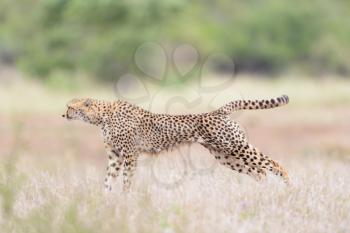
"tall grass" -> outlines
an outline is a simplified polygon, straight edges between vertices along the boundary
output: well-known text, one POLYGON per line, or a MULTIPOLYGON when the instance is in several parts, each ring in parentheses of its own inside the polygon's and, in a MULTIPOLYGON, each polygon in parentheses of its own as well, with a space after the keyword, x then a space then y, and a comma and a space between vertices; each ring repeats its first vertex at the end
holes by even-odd
MULTIPOLYGON (((102 191, 101 174, 91 167, 85 168, 89 171, 82 175, 78 172, 83 168, 78 166, 68 169, 62 168, 56 171, 46 172, 38 171, 25 175, 25 183, 17 190, 18 185, 23 179, 17 179, 13 172, 8 173, 1 168, 1 172, 11 183, 7 185, 7 192, 2 191, 1 232, 125 232, 291 232, 347 232, 350 219, 350 189, 348 168, 349 164, 325 158, 303 158, 299 157, 286 164, 293 180, 293 185, 288 187, 271 177, 269 182, 259 184, 249 178, 238 175, 218 165, 213 173, 187 175, 182 183, 171 188, 163 187, 150 176, 150 166, 142 166, 138 170, 132 192, 127 195, 121 192, 121 182, 117 182, 117 187, 114 192, 106 194, 102 191)), ((170 172, 177 174, 181 174, 181 164, 177 163, 170 172)), ((158 177, 167 176, 167 172, 163 173, 158 171, 158 177)))

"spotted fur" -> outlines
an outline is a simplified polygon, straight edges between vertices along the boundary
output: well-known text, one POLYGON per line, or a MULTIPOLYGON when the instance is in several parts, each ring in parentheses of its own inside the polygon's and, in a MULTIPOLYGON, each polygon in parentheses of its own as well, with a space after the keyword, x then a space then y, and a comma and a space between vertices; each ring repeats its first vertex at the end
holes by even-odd
POLYGON ((110 191, 112 187, 112 180, 116 178, 120 172, 122 166, 124 167, 123 176, 124 190, 129 190, 132 178, 136 168, 138 156, 142 153, 156 154, 184 143, 199 143, 210 151, 221 164, 235 171, 249 175, 259 181, 266 177, 266 171, 270 171, 275 174, 282 177, 285 182, 289 182, 288 174, 277 162, 265 155, 249 143, 244 132, 238 123, 232 120, 229 116, 233 111, 247 109, 263 109, 276 107, 287 104, 289 100, 286 95, 275 99, 265 100, 240 100, 231 102, 215 111, 207 113, 182 115, 156 114, 121 100, 111 102, 87 98, 71 100, 67 105, 67 111, 63 117, 70 119, 77 119, 97 126, 101 128, 108 157, 107 175, 105 179, 105 188, 110 191))

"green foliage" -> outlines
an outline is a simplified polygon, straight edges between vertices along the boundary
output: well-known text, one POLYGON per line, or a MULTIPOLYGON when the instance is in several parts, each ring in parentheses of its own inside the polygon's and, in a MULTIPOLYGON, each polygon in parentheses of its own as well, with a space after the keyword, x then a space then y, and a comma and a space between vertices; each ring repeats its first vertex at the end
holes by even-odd
POLYGON ((350 48, 349 44, 350 24, 344 20, 350 12, 350 5, 345 2, 329 2, 321 0, 311 1, 285 1, 275 0, 259 1, 255 0, 247 1, 229 1, 223 0, 213 5, 204 5, 198 15, 207 15, 205 23, 207 24, 205 31, 198 33, 208 35, 204 37, 203 47, 207 44, 211 44, 213 50, 220 50, 231 55, 239 69, 248 70, 261 69, 265 71, 277 70, 291 65, 306 64, 310 67, 338 72, 335 66, 342 66, 344 71, 350 72, 350 48), (331 36, 330 47, 322 42, 331 36), (215 40, 218 43, 210 43, 215 40), (343 44, 346 40, 348 45, 343 44))
POLYGON ((72 72, 83 71, 105 80, 114 80, 131 67, 134 50, 143 42, 154 41, 169 43, 179 42, 192 43, 202 52, 221 51, 232 56, 238 69, 252 71, 278 71, 298 64, 309 70, 319 70, 346 74, 350 73, 350 24, 347 20, 350 10, 350 4, 346 1, 327 1, 323 0, 307 1, 298 0, 294 1, 269 0, 265 1, 222 0, 214 2, 207 1, 145 0, 32 0, 15 1, 11 0, 0 0, 0 59, 8 55, 23 69, 38 77, 47 77, 52 71, 63 70, 72 72))

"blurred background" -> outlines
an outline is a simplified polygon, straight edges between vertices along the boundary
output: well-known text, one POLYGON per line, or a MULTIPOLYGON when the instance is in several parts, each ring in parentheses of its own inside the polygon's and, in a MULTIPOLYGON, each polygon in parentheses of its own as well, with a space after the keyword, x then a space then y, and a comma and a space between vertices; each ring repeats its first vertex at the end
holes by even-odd
MULTIPOLYGON (((106 158, 98 129, 79 122, 67 122, 60 116, 65 110, 65 104, 73 97, 85 96, 112 100, 120 97, 155 112, 168 112, 169 103, 179 103, 169 112, 176 113, 201 112, 210 110, 235 99, 262 99, 288 94, 291 101, 288 106, 274 110, 247 111, 234 114, 233 118, 243 124, 252 143, 275 159, 281 162, 292 174, 303 173, 313 175, 315 171, 321 173, 331 166, 334 175, 350 163, 350 1, 305 0, 230 0, 204 1, 162 0, 0 0, 0 165, 1 183, 0 194, 3 198, 3 212, 14 222, 19 221, 11 215, 13 209, 30 211, 44 199, 39 193, 49 193, 55 200, 60 199, 49 183, 35 182, 25 190, 21 189, 23 180, 40 179, 35 175, 45 171, 44 177, 54 180, 59 178, 62 172, 73 180, 71 175, 83 177, 97 169, 96 188, 102 179, 106 158), (42 199, 25 195, 30 189, 42 199), (23 194, 19 202, 16 198, 16 193, 23 194), (14 181, 6 182, 11 177, 16 177, 14 181)), ((191 155, 201 154, 200 161, 212 161, 209 153, 194 145, 191 155)), ((159 177, 166 182, 169 168, 159 177)), ((342 224, 337 220, 333 220, 334 227, 342 224)), ((340 194, 349 191, 340 189, 340 194)))
POLYGON ((348 76, 350 71, 350 25, 348 19, 350 3, 346 1, 329 2, 324 0, 306 1, 285 1, 269 0, 264 2, 255 0, 245 1, 176 1, 172 0, 160 1, 149 0, 143 1, 123 1, 101 0, 97 1, 67 0, 26 0, 20 1, 0 0, 0 61, 3 66, 10 66, 23 71, 26 75, 44 81, 53 80, 56 72, 63 72, 73 79, 76 74, 82 73, 102 81, 114 81, 126 70, 132 69, 131 62, 135 50, 142 42, 153 41, 173 46, 179 43, 191 43, 204 55, 213 51, 226 53, 234 60, 237 72, 273 74, 296 70, 312 76, 319 77, 329 74, 348 76))
MULTIPOLYGON (((242 1, 222 0, 214 2, 208 1, 160 1, 64 0, 0 0, 0 110, 1 128, 4 132, 1 137, 1 155, 11 143, 11 124, 17 119, 28 123, 27 127, 39 126, 48 131, 52 131, 54 122, 61 132, 67 123, 57 118, 64 109, 65 104, 70 98, 78 96, 91 96, 102 99, 113 99, 123 97, 144 107, 149 108, 151 101, 155 110, 166 111, 154 99, 131 98, 140 93, 138 86, 145 90, 148 97, 154 95, 153 91, 165 90, 167 96, 184 95, 180 91, 193 86, 193 80, 199 77, 201 85, 216 86, 228 78, 231 84, 211 91, 213 95, 226 91, 212 107, 217 107, 236 98, 263 98, 286 94, 290 94, 291 104, 286 111, 286 119, 296 122, 289 112, 295 109, 305 113, 301 118, 315 124, 319 118, 334 124, 341 124, 334 117, 348 117, 350 62, 350 24, 347 18, 350 12, 350 3, 346 1, 280 1, 276 0, 260 1, 242 1), (160 81, 153 87, 145 86, 150 77, 160 81), (342 113, 335 116, 334 110, 342 113), (211 58, 211 54, 220 54, 211 58), (177 82, 166 82, 173 79, 177 82)), ((202 97, 206 92, 196 86, 194 92, 202 97)), ((255 114, 262 119, 271 111, 263 111, 255 114)), ((300 128, 301 132, 310 133, 314 131, 300 128)), ((348 132, 349 126, 339 128, 348 132)), ((36 149, 38 145, 27 142, 36 149)), ((166 101, 170 98, 157 98, 166 101)), ((49 148, 50 153, 57 151, 49 148)))

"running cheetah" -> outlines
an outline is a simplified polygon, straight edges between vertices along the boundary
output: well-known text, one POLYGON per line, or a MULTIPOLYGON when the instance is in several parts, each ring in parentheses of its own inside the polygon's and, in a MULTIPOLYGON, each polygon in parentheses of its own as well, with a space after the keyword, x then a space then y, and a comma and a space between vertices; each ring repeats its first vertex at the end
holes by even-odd
POLYGON ((221 164, 238 172, 249 175, 259 181, 266 178, 266 170, 282 177, 285 182, 289 183, 288 173, 278 163, 262 153, 248 142, 245 134, 239 124, 230 118, 230 114, 234 111, 246 109, 267 109, 281 106, 290 102, 287 95, 267 100, 236 100, 214 111, 200 114, 177 115, 161 114, 156 114, 121 100, 111 102, 87 98, 73 99, 67 105, 67 110, 63 117, 70 120, 80 120, 101 127, 105 146, 108 156, 107 174, 105 180, 105 190, 112 190, 112 180, 118 176, 123 164, 123 191, 130 190, 131 181, 137 165, 137 160, 140 153, 148 153, 155 154, 185 143, 199 143, 210 151, 221 164))

